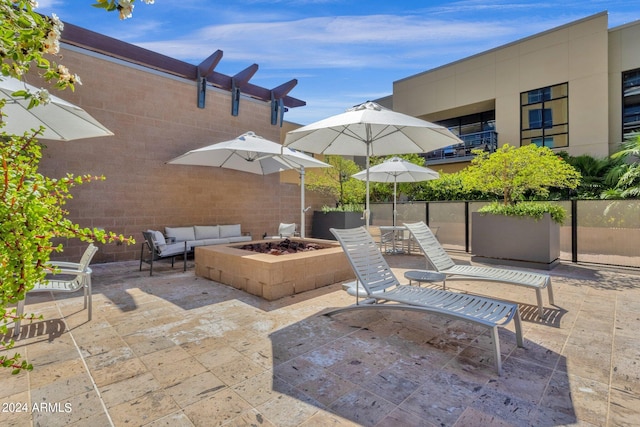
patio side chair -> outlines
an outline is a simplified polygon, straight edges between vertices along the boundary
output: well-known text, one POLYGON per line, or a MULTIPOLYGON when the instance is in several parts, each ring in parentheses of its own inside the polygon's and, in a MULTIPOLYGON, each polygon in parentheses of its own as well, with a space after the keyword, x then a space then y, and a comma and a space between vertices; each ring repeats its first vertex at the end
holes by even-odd
POLYGON ((297 228, 297 224, 293 223, 280 223, 278 229, 278 233, 274 236, 269 237, 273 239, 294 237, 299 235, 297 228))
POLYGON ((98 248, 94 245, 90 244, 85 251, 81 258, 79 263, 56 261, 52 261, 48 264, 55 270, 46 281, 37 283, 32 289, 28 291, 24 299, 18 302, 17 311, 17 318, 14 329, 14 336, 18 335, 20 331, 21 317, 24 311, 25 300, 28 294, 40 292, 57 292, 70 293, 75 292, 81 289, 84 290, 84 309, 88 309, 88 320, 92 320, 92 294, 91 277, 92 271, 89 265, 98 248))

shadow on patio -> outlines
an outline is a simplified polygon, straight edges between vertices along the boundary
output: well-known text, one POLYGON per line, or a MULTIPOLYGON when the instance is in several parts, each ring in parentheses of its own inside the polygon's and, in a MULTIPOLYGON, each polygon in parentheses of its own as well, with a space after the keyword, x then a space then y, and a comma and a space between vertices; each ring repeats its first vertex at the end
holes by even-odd
MULTIPOLYGON (((510 330, 500 328, 501 346, 504 374, 499 377, 494 371, 488 334, 485 329, 467 323, 421 313, 380 309, 366 312, 348 312, 327 316, 315 315, 272 333, 274 390, 361 425, 490 425, 494 424, 552 426, 576 422, 565 359, 554 351, 525 339, 525 350, 515 346, 515 334, 510 330)), ((299 405, 300 413, 287 413, 289 421, 295 416, 305 417, 304 405, 299 405)))

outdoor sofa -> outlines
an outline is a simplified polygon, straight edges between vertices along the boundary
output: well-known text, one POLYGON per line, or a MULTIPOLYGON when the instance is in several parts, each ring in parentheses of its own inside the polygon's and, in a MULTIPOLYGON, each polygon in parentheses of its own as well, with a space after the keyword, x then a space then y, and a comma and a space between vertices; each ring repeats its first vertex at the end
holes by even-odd
POLYGON ((153 272, 153 261, 161 259, 171 258, 173 268, 175 256, 182 256, 185 272, 187 255, 193 252, 195 247, 202 246, 252 241, 252 237, 247 233, 242 233, 240 224, 232 224, 230 225, 199 226, 165 227, 165 233, 155 230, 148 230, 142 233, 144 238, 141 249, 140 260, 140 269, 141 271, 143 262, 150 263, 150 276, 153 272))
POLYGON ((250 235, 242 233, 240 224, 232 224, 230 225, 188 226, 184 227, 165 227, 165 231, 164 236, 168 243, 179 243, 186 242, 188 250, 192 251, 194 247, 221 244, 225 244, 249 241, 253 240, 250 235))

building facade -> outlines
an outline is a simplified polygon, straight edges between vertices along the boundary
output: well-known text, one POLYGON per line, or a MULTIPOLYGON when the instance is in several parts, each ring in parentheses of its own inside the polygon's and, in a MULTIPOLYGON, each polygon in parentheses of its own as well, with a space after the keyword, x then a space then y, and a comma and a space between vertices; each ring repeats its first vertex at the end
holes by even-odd
MULTIPOLYGON (((72 189, 73 198, 66 205, 70 219, 84 227, 97 227, 135 237, 137 245, 100 244, 95 263, 139 259, 143 232, 148 229, 163 230, 165 226, 241 224, 242 230, 258 238, 266 233, 275 235, 279 222, 300 222, 300 187, 295 177, 284 183, 278 174, 262 176, 234 170, 200 166, 170 165, 168 161, 190 150, 231 139, 250 131, 273 141, 280 141, 281 123, 283 108, 302 106, 304 102, 286 95, 295 85, 293 80, 273 89, 252 85, 249 80, 258 67, 254 65, 231 76, 215 73, 215 66, 221 58, 221 52, 216 52, 195 66, 65 23, 59 61, 81 76, 83 84, 73 92, 68 90, 57 95, 83 108, 114 133, 114 136, 65 142, 47 141, 40 167, 41 174, 54 178, 72 174, 104 175, 106 180, 86 184, 72 189)), ((63 242, 64 254, 54 256, 76 261, 87 244, 76 240, 63 242)), ((316 208, 327 201, 309 192, 306 202, 316 208)), ((39 87, 47 84, 32 74, 26 81, 39 87)), ((306 223, 311 225, 311 211, 306 223)))
POLYGON ((391 105, 394 110, 447 126, 464 140, 465 144, 425 154, 429 165, 437 165, 445 171, 454 171, 463 168, 473 156, 472 149, 492 150, 505 144, 519 146, 533 143, 575 156, 585 154, 603 158, 615 151, 626 134, 640 129, 640 21, 609 29, 607 12, 603 12, 395 82, 392 97, 383 102, 391 105))

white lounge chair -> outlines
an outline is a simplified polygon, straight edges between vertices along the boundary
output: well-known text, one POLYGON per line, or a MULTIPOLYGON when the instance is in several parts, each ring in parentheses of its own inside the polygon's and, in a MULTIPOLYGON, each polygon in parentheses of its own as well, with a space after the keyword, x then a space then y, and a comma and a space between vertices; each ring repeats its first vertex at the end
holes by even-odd
POLYGON ((56 261, 50 261, 50 266, 56 269, 54 274, 44 282, 38 283, 32 289, 28 291, 24 299, 18 302, 17 309, 17 318, 14 329, 14 336, 18 335, 20 331, 21 317, 24 311, 24 306, 27 295, 32 293, 41 292, 61 292, 70 293, 82 289, 84 290, 84 308, 88 310, 88 320, 92 320, 92 296, 91 277, 92 271, 89 265, 98 248, 94 245, 90 244, 83 254, 79 263, 56 261))
MULTIPOLYGON (((536 273, 512 269, 493 267, 462 265, 456 264, 446 252, 429 228, 424 222, 404 223, 429 263, 437 271, 445 274, 452 279, 468 279, 489 281, 517 285, 535 289, 539 314, 543 319, 544 311, 542 296, 542 289, 547 288, 549 303, 554 304, 552 285, 550 276, 546 274, 536 273)), ((446 288, 446 282, 443 282, 443 288, 446 288)))
POLYGON ((374 240, 364 227, 352 229, 329 229, 341 245, 356 275, 357 281, 355 294, 357 299, 356 305, 332 310, 324 315, 331 315, 345 310, 362 309, 377 309, 382 308, 412 310, 436 314, 470 322, 489 329, 494 349, 494 362, 498 375, 502 372, 498 327, 508 324, 513 318, 515 325, 517 345, 523 347, 520 317, 517 304, 471 295, 415 286, 401 285, 391 270, 374 240), (358 297, 363 289, 366 299, 361 302, 358 297))

